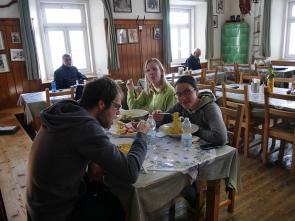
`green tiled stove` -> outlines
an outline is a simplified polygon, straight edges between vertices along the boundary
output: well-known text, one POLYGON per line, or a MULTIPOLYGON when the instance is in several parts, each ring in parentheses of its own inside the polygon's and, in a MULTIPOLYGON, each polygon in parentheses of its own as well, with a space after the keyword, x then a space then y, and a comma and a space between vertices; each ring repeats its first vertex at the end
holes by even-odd
POLYGON ((231 23, 226 23, 222 26, 221 47, 221 54, 225 64, 237 62, 238 63, 244 64, 248 63, 248 56, 249 34, 249 26, 247 23, 243 22, 233 22, 231 23))

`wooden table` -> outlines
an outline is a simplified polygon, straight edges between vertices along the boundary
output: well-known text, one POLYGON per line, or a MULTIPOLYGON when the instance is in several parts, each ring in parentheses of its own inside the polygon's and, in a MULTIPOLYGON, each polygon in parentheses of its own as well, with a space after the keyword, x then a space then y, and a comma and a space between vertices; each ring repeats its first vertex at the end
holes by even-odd
MULTIPOLYGON (((288 110, 289 111, 294 111, 295 113, 295 101, 289 101, 271 98, 270 101, 270 106, 275 108, 288 110)), ((251 90, 250 85, 248 85, 249 96, 249 100, 253 107, 264 108, 264 93, 261 92, 257 93, 252 93, 251 90)), ((227 93, 228 99, 234 102, 241 103, 245 102, 244 101, 244 96, 243 94, 239 94, 227 93)), ((275 87, 274 89, 274 93, 285 94, 287 94, 286 93, 288 89, 284 88, 279 88, 275 87)), ((216 95, 218 97, 222 97, 221 85, 216 86, 216 90, 217 88, 216 95)), ((237 86, 241 89, 243 88, 244 84, 232 84, 226 86, 230 87, 237 86)))
MULTIPOLYGON (((228 146, 224 146, 214 149, 206 151, 202 150, 195 144, 191 150, 184 150, 181 146, 180 139, 166 137, 156 139, 156 145, 157 149, 149 148, 147 156, 144 165, 150 173, 141 173, 137 181, 132 187, 119 183, 119 181, 106 178, 107 184, 110 188, 120 199, 126 207, 125 209, 129 210, 130 214, 128 218, 129 221, 145 221, 149 220, 149 215, 166 205, 166 206, 179 195, 184 187, 190 184, 190 177, 194 179, 198 176, 201 180, 206 180, 208 184, 207 188, 206 215, 208 220, 218 221, 219 207, 220 185, 221 179, 228 178, 228 185, 238 190, 240 185, 239 168, 239 159, 237 150, 228 146), (175 160, 174 156, 179 156, 186 165, 184 169, 179 166, 174 166, 182 163, 175 160), (157 165, 155 170, 154 164, 150 162, 155 154, 157 157, 157 165), (183 159, 181 153, 185 154, 183 159)), ((115 143, 120 143, 120 140, 125 138, 110 138, 115 143)))

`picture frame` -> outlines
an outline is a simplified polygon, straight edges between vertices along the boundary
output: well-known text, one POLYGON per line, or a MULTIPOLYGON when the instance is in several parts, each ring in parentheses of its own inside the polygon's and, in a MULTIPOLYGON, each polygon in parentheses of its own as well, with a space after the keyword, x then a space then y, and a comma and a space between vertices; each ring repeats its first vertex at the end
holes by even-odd
POLYGON ((4 50, 5 48, 4 42, 3 33, 4 32, 0 31, 0 50, 4 50))
POLYGON ((161 39, 161 32, 160 27, 154 27, 153 30, 153 39, 157 40, 161 39))
POLYGON ((127 29, 118 29, 116 30, 117 38, 117 43, 120 44, 124 44, 128 43, 127 29))
POLYGON ((150 13, 160 13, 160 0, 145 0, 145 12, 150 13))
POLYGON ((224 14, 224 0, 216 0, 216 13, 219 14, 224 14))
POLYGON ((137 43, 139 42, 138 33, 138 29, 136 28, 132 28, 127 30, 128 32, 128 39, 129 43, 137 43))
POLYGON ((24 56, 23 49, 10 49, 11 59, 11 61, 24 61, 24 56))
POLYGON ((113 0, 113 4, 114 12, 125 13, 131 13, 132 11, 132 9, 131 0, 113 0))
POLYGON ((7 59, 7 55, 5 54, 0 54, 0 73, 10 72, 8 71, 10 71, 7 59))
POLYGON ((12 43, 16 44, 21 43, 21 40, 19 32, 11 32, 11 37, 12 43))
POLYGON ((217 15, 213 15, 212 20, 212 27, 214 28, 218 28, 218 16, 217 15))

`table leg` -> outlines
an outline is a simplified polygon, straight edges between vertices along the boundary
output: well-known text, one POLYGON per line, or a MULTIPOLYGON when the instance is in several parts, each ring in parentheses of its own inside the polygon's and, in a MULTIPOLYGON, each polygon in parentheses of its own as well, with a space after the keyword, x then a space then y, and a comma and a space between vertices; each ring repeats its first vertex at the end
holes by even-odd
POLYGON ((220 192, 220 180, 209 180, 211 181, 207 181, 207 194, 206 207, 206 220, 209 221, 217 221, 218 219, 219 210, 220 192))

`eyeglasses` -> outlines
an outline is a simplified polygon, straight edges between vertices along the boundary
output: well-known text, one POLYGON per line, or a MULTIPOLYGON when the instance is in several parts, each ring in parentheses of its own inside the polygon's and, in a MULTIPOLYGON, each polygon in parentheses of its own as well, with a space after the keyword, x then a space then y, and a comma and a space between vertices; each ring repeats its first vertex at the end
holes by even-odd
POLYGON ((181 92, 176 92, 176 95, 177 97, 186 96, 190 95, 194 90, 195 92, 195 88, 190 88, 192 89, 186 89, 181 92))
POLYGON ((119 111, 121 109, 122 105, 120 104, 118 104, 114 102, 112 102, 113 107, 114 107, 119 111))

